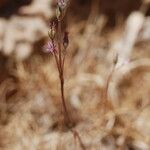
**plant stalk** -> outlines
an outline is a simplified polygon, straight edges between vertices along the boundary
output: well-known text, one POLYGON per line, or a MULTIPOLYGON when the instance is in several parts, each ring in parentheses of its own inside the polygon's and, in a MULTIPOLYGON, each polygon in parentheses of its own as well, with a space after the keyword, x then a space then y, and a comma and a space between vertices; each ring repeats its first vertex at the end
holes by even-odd
POLYGON ((61 43, 62 39, 61 34, 62 36, 61 32, 62 34, 61 27, 61 20, 58 20, 58 45, 59 53, 58 51, 59 55, 58 53, 59 57, 59 69, 60 67, 59 76, 60 82, 61 86, 60 84, 61 88, 60 86, 61 90, 61 96, 62 102, 64 113, 64 120, 66 125, 68 125, 68 123, 70 124, 71 122, 68 111, 66 104, 64 93, 64 72, 63 68, 64 69, 63 65, 65 64, 63 64, 64 62, 64 58, 62 58, 62 52, 61 43), (62 61, 63 60, 63 63, 62 61))

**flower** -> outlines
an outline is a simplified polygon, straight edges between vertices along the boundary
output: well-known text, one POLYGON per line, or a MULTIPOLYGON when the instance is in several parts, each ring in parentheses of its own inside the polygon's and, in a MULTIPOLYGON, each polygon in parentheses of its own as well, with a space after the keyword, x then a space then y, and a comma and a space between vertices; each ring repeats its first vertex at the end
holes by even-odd
POLYGON ((50 41, 48 41, 46 45, 44 47, 44 52, 48 53, 52 53, 52 54, 56 52, 56 46, 50 41))
POLYGON ((67 5, 68 1, 69 0, 58 0, 58 2, 57 2, 60 9, 61 7, 61 10, 65 9, 67 5))

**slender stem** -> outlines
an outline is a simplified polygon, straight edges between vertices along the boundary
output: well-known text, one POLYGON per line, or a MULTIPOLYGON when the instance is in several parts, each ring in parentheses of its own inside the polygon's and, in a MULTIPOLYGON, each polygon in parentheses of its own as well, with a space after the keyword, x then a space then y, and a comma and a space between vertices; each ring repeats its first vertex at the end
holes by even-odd
POLYGON ((73 134, 76 141, 76 137, 78 139, 80 146, 83 150, 86 150, 86 148, 83 142, 82 141, 81 137, 80 137, 78 132, 74 129, 71 129, 71 131, 73 134))
MULTIPOLYGON (((54 55, 57 67, 59 73, 60 73, 60 69, 58 57, 56 51, 54 51, 53 55, 54 55)), ((53 39, 49 39, 52 41, 53 47, 55 47, 54 42, 54 40, 53 39)))
POLYGON ((62 54, 61 46, 61 41, 62 41, 61 37, 62 39, 61 35, 62 31, 61 33, 61 20, 58 20, 58 42, 59 56, 59 62, 61 70, 62 68, 62 59, 61 52, 62 54))
POLYGON ((107 79, 106 85, 105 85, 104 89, 103 98, 104 112, 107 110, 105 109, 109 107, 109 109, 113 109, 113 107, 110 101, 109 100, 108 95, 108 91, 109 85, 115 70, 115 66, 113 66, 112 70, 109 75, 107 79))
POLYGON ((64 73, 63 69, 65 68, 63 68, 64 58, 62 61, 62 56, 61 41, 62 41, 61 37, 62 39, 61 34, 62 36, 61 27, 61 20, 58 20, 58 45, 59 53, 58 51, 59 55, 58 53, 59 57, 59 61, 58 59, 60 71, 59 72, 59 76, 61 87, 61 93, 62 103, 64 111, 64 114, 65 124, 69 123, 67 122, 71 123, 71 122, 67 108, 65 100, 64 91, 64 73))
POLYGON ((60 68, 58 58, 56 53, 54 53, 56 63, 59 74, 60 72, 60 68))
MULTIPOLYGON (((63 69, 61 70, 64 70, 64 67, 66 54, 64 54, 62 62, 62 67, 63 69)), ((65 50, 66 52, 66 49, 65 50)))
POLYGON ((63 73, 61 77, 60 76, 61 88, 61 92, 62 102, 64 110, 65 123, 67 124, 69 122, 70 123, 71 122, 68 112, 65 100, 64 93, 64 80, 63 73))

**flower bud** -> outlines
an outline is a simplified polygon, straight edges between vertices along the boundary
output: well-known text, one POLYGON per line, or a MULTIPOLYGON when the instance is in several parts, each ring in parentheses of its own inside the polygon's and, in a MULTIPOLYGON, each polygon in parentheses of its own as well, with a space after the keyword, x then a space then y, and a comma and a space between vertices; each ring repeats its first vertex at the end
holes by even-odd
POLYGON ((63 39, 63 43, 64 49, 68 49, 67 48, 69 44, 68 32, 65 32, 64 35, 63 39))
POLYGON ((118 54, 117 54, 114 59, 113 61, 114 65, 116 65, 118 61, 118 54))
POLYGON ((51 21, 53 22, 50 22, 50 28, 48 32, 49 37, 52 41, 55 37, 56 33, 56 25, 55 21, 51 21))
POLYGON ((48 36, 49 34, 50 39, 54 39, 56 34, 56 30, 53 28, 48 31, 48 36))
POLYGON ((56 12, 56 16, 58 20, 61 20, 62 19, 62 15, 63 13, 60 7, 57 7, 56 12))
POLYGON ((58 0, 58 5, 61 10, 64 10, 67 6, 68 0, 58 0))

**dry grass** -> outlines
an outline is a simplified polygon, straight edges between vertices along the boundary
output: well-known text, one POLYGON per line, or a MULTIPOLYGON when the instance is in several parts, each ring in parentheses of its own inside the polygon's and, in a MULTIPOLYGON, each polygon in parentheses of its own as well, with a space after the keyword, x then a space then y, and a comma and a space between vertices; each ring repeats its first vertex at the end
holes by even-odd
POLYGON ((11 57, 5 58, 2 62, 5 64, 0 67, 5 70, 1 73, 0 96, 0 150, 78 150, 82 149, 93 150, 150 150, 150 60, 150 54, 149 50, 150 44, 149 40, 145 41, 141 41, 133 43, 131 58, 132 61, 122 66, 114 71, 109 82, 109 87, 106 88, 107 81, 112 71, 115 54, 114 44, 121 39, 124 32, 124 23, 118 19, 118 24, 113 28, 106 28, 108 18, 98 12, 93 16, 98 16, 93 20, 91 15, 87 21, 79 17, 72 19, 68 15, 68 29, 70 32, 70 44, 67 56, 65 68, 65 95, 70 114, 73 120, 77 124, 74 128, 79 134, 84 146, 82 146, 78 138, 73 135, 71 131, 66 129, 63 124, 63 117, 59 89, 59 82, 55 62, 52 56, 48 56, 39 51, 43 45, 39 42, 39 46, 34 46, 34 51, 30 57, 24 61, 18 61, 11 57), (110 108, 107 104, 111 104, 113 106, 110 108), (78 18, 80 21, 74 23, 78 18), (104 103, 106 99, 108 103, 104 103))

